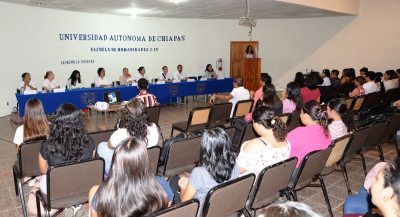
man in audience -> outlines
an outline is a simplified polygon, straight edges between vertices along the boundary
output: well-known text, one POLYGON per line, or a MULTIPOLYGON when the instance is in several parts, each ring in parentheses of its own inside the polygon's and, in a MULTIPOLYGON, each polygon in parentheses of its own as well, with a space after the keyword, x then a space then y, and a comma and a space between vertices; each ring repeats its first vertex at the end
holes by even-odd
POLYGON ((368 68, 364 67, 360 69, 360 76, 364 76, 368 71, 368 68))
POLYGON ((339 71, 335 69, 333 70, 332 70, 330 75, 331 83, 332 87, 335 87, 339 85, 340 83, 340 81, 338 77, 339 73, 339 71))
POLYGON ((377 85, 374 80, 375 78, 375 73, 373 71, 369 71, 365 73, 364 76, 367 82, 364 84, 363 85, 364 91, 366 96, 367 94, 379 91, 377 85))
POLYGON ((248 100, 250 97, 249 91, 243 87, 243 79, 240 77, 236 77, 238 78, 234 78, 233 88, 232 92, 226 95, 220 95, 216 94, 211 97, 210 99, 210 103, 214 103, 217 100, 223 100, 231 102, 233 104, 230 116, 232 117, 235 106, 238 101, 244 100, 248 100))
POLYGON ((157 100, 155 96, 152 94, 148 93, 148 86, 149 84, 147 79, 143 78, 140 78, 138 82, 138 88, 140 92, 136 97, 137 98, 142 100, 146 107, 151 107, 156 105, 157 104, 157 100))
POLYGON ((183 71, 183 67, 180 63, 177 67, 177 71, 174 73, 173 80, 181 81, 182 80, 186 80, 188 79, 186 74, 183 71))
POLYGON ((167 66, 163 66, 162 68, 162 72, 161 72, 159 77, 158 80, 161 81, 172 81, 173 79, 173 75, 172 77, 170 73, 168 73, 168 68, 167 66))

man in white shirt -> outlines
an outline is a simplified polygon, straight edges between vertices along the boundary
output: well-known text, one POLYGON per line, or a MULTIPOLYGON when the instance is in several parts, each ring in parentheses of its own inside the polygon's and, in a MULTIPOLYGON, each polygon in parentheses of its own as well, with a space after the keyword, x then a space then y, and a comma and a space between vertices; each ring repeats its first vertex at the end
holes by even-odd
POLYGON ((178 81, 182 80, 186 80, 188 79, 186 74, 183 71, 183 67, 180 63, 177 67, 177 71, 174 73, 173 80, 177 80, 178 81))
POLYGON ((231 118, 233 116, 233 112, 237 102, 242 100, 246 100, 250 99, 250 95, 248 90, 243 87, 243 79, 240 77, 236 78, 234 78, 233 88, 232 92, 226 95, 216 95, 218 94, 213 95, 210 99, 210 103, 214 103, 216 99, 217 100, 225 100, 231 102, 233 106, 232 105, 231 115, 230 113, 231 118))
POLYGON ((379 90, 377 85, 374 80, 375 78, 374 72, 370 71, 369 71, 365 73, 364 76, 367 82, 364 85, 363 83, 363 88, 365 92, 365 95, 370 94, 368 93, 378 92, 379 90))
POLYGON ((161 81, 172 81, 173 79, 173 75, 172 77, 170 73, 168 73, 168 68, 167 66, 163 66, 162 68, 162 72, 161 72, 159 77, 158 80, 161 81))
POLYGON ((35 83, 31 80, 31 78, 30 73, 25 72, 25 73, 22 74, 22 82, 20 84, 20 90, 22 91, 37 90, 35 83))

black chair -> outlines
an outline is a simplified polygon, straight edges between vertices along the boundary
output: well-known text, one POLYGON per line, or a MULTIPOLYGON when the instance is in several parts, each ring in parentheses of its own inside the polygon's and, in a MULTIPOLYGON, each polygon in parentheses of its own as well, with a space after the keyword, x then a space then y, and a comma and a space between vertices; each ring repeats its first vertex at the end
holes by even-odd
POLYGON ((392 105, 390 104, 398 100, 400 100, 400 88, 393 88, 395 89, 391 89, 386 92, 383 99, 383 105, 384 107, 388 107, 392 105))
POLYGON ((147 107, 146 106, 145 111, 147 115, 147 118, 150 123, 156 123, 154 124, 158 125, 160 114, 160 110, 161 110, 159 106, 155 106, 151 107, 147 107))
POLYGON ((381 141, 384 135, 386 128, 388 124, 388 121, 385 120, 374 123, 371 127, 371 133, 369 134, 367 139, 364 145, 364 149, 368 149, 375 148, 379 151, 380 161, 383 162, 384 160, 384 155, 382 147, 381 141))
POLYGON ((365 143, 371 131, 371 128, 372 127, 368 126, 357 130, 354 134, 350 141, 350 143, 344 154, 345 156, 342 161, 343 161, 343 167, 346 168, 346 163, 354 159, 358 159, 355 157, 359 156, 363 166, 365 177, 367 174, 367 172, 365 160, 364 156, 362 152, 365 143))
POLYGON ((91 136, 93 140, 96 145, 96 147, 102 142, 108 142, 111 136, 115 131, 114 128, 113 130, 109 130, 94 132, 89 134, 89 136, 91 136))
MULTIPOLYGON (((396 135, 398 130, 400 127, 400 115, 396 115, 389 117, 387 126, 383 137, 381 142, 383 143, 384 142, 391 139, 396 135)), ((397 135, 394 143, 397 153, 398 158, 400 155, 399 146, 398 148, 397 141, 397 135)))
POLYGON ((224 103, 221 103, 215 104, 211 107, 213 107, 212 112, 210 118, 210 122, 208 128, 212 128, 220 126, 224 126, 229 123, 230 119, 230 114, 232 107, 232 103, 228 102, 224 103))
POLYGON ((321 94, 320 99, 320 103, 325 103, 325 104, 329 102, 332 99, 333 95, 333 88, 330 86, 321 86, 317 87, 319 88, 321 94))
POLYGON ((178 122, 172 124, 171 137, 173 136, 174 130, 176 130, 186 134, 187 135, 191 134, 194 131, 204 130, 209 124, 210 118, 212 111, 212 107, 208 106, 210 107, 205 107, 193 108, 189 115, 189 117, 187 121, 178 122))
POLYGON ((198 210, 199 206, 199 201, 196 199, 191 199, 191 200, 183 202, 183 203, 176 204, 166 209, 162 210, 150 215, 149 217, 196 217, 197 215, 198 210))

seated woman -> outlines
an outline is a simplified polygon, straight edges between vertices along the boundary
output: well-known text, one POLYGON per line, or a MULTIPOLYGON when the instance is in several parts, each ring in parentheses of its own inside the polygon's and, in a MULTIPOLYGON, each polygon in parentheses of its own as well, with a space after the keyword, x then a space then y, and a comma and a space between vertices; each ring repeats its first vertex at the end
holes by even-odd
POLYGON ((286 91, 283 98, 283 107, 282 112, 283 114, 287 113, 291 113, 296 110, 301 110, 303 102, 302 103, 301 92, 301 86, 294 82, 289 82, 286 87, 286 91))
POLYGON ((240 174, 243 175, 250 173, 258 174, 263 168, 284 160, 288 158, 290 154, 290 144, 286 138, 288 132, 286 124, 281 121, 280 118, 274 117, 274 111, 270 108, 263 106, 261 106, 254 111, 253 116, 253 127, 254 129, 260 137, 247 141, 242 144, 241 149, 237 158, 236 161, 240 169, 240 174))
POLYGON ((100 186, 96 186, 92 187, 89 193, 89 217, 126 216, 146 216, 161 209, 167 208, 168 204, 167 195, 162 186, 157 181, 154 175, 150 173, 150 168, 146 145, 141 139, 133 137, 125 140, 117 147, 114 154, 112 167, 109 175, 100 186))
POLYGON ((35 83, 31 80, 31 78, 30 73, 25 72, 25 73, 22 74, 22 82, 20 84, 19 88, 21 91, 22 92, 32 90, 37 90, 35 83))
POLYGON ((394 70, 388 70, 384 73, 383 78, 383 84, 386 92, 387 91, 398 87, 398 81, 396 73, 394 70))
POLYGON ((328 118, 333 120, 332 121, 329 125, 329 130, 331 137, 332 140, 334 140, 341 137, 346 135, 354 129, 352 116, 344 100, 339 98, 338 99, 334 99, 329 102, 327 108, 327 109, 328 118))
POLYGON ((44 77, 43 85, 42 86, 43 90, 47 92, 51 92, 53 89, 57 89, 61 87, 60 86, 54 78, 55 78, 54 73, 51 71, 47 71, 44 77))
POLYGON ((212 64, 207 64, 205 71, 205 76, 206 78, 215 79, 218 77, 212 66, 212 64))
POLYGON ((202 137, 200 155, 200 160, 198 167, 194 168, 189 178, 183 177, 180 178, 178 183, 180 188, 180 200, 183 202, 195 198, 200 201, 200 211, 205 201, 205 198, 209 190, 219 184, 237 178, 239 175, 239 169, 233 158, 231 147, 232 147, 229 137, 222 128, 218 128, 205 130, 202 137))
POLYGON ((133 136, 138 138, 145 142, 146 146, 149 147, 155 146, 158 144, 159 134, 157 126, 153 123, 149 123, 146 114, 144 110, 145 106, 141 100, 137 98, 133 98, 126 106, 120 123, 120 128, 115 131, 111 136, 108 142, 103 142, 99 144, 97 152, 99 156, 105 160, 105 174, 108 175, 111 165, 112 157, 115 149, 121 141, 133 136))
POLYGON ((47 137, 49 130, 48 121, 45 114, 41 101, 35 98, 33 98, 26 102, 23 120, 23 125, 19 126, 16 130, 13 142, 17 147, 24 142, 29 141, 40 139, 44 139, 47 137))
POLYGON ((282 100, 279 98, 276 92, 275 87, 273 84, 265 84, 263 88, 262 105, 273 108, 274 114, 277 115, 282 114, 283 106, 282 100))
POLYGON ((287 138, 291 144, 291 150, 290 157, 298 157, 298 162, 295 168, 299 167, 304 157, 309 153, 316 150, 322 150, 327 148, 331 143, 331 138, 328 127, 328 119, 326 114, 321 107, 317 101, 310 101, 303 105, 300 116, 301 122, 306 126, 298 127, 289 132, 287 138))
POLYGON ((119 78, 120 85, 129 85, 133 80, 133 79, 130 73, 129 72, 128 68, 123 68, 122 74, 119 78))
POLYGON ((354 82, 355 83, 355 87, 353 91, 349 94, 349 97, 356 97, 365 95, 365 91, 363 87, 363 86, 366 82, 365 78, 361 76, 360 76, 356 77, 356 78, 354 82))
POLYGON ((97 76, 94 82, 95 86, 96 87, 112 87, 112 81, 107 78, 109 77, 106 77, 106 73, 104 68, 98 68, 97 72, 98 76, 98 78, 97 76))
POLYGON ((252 120, 252 114, 256 107, 258 101, 262 98, 263 92, 263 87, 267 84, 271 84, 272 80, 271 76, 268 75, 268 73, 261 73, 261 76, 260 87, 255 93, 252 91, 250 91, 251 98, 254 100, 252 109, 251 113, 246 114, 245 118, 244 118, 246 122, 251 122, 252 120))
POLYGON ((323 82, 322 81, 321 77, 320 77, 318 72, 311 72, 310 74, 306 75, 305 82, 304 81, 305 87, 301 88, 301 96, 304 103, 306 103, 309 101, 314 100, 318 102, 320 101, 320 97, 321 95, 318 85, 323 82))
POLYGON ((78 70, 74 70, 71 74, 70 78, 68 80, 68 85, 69 85, 71 89, 82 88, 84 87, 84 85, 82 81, 81 80, 81 76, 79 71, 78 70))

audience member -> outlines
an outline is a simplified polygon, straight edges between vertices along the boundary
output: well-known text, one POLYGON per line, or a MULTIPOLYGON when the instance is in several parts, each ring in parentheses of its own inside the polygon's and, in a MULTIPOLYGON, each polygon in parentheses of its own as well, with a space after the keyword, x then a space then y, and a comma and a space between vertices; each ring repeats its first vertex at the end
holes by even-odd
POLYGON ((18 148, 20 144, 27 141, 31 141, 39 139, 46 139, 48 134, 49 130, 48 122, 42 105, 41 101, 35 98, 26 101, 25 108, 23 120, 23 125, 19 126, 16 130, 13 142, 18 148))
POLYGON ((173 80, 179 81, 183 80, 187 80, 188 79, 187 75, 183 72, 183 67, 180 63, 177 67, 177 71, 175 72, 173 76, 173 80))
POLYGON ((137 78, 135 80, 137 81, 143 78, 147 80, 148 80, 148 78, 145 74, 146 72, 144 67, 142 66, 138 68, 138 72, 139 74, 137 78))
MULTIPOLYGON (((178 183, 180 190, 180 200, 183 202, 195 198, 200 201, 200 206, 199 210, 201 210, 205 200, 205 198, 209 190, 219 184, 237 178, 239 175, 239 170, 238 166, 235 162, 231 148, 232 146, 229 137, 222 128, 218 128, 205 130, 202 137, 200 153, 200 161, 197 167, 193 169, 189 178, 183 176, 179 179, 178 183)), ((198 216, 200 216, 199 212, 198 216)))
POLYGON ((259 215, 256 216, 258 217, 322 217, 321 215, 313 211, 313 209, 307 205, 303 203, 298 202, 288 201, 289 202, 281 203, 277 203, 269 205, 268 207, 261 211, 259 215))
POLYGON ((312 72, 310 74, 306 75, 305 82, 304 81, 305 87, 301 88, 301 94, 303 102, 306 103, 309 101, 314 100, 318 102, 319 102, 321 94, 319 89, 318 88, 318 84, 320 84, 320 81, 321 79, 318 73, 312 72))
POLYGON ((354 84, 355 82, 355 87, 353 91, 349 94, 349 97, 356 97, 360 96, 365 95, 365 91, 363 86, 366 82, 365 78, 361 76, 359 76, 355 79, 354 84))
POLYGON ((363 76, 369 71, 368 68, 364 67, 359 70, 360 72, 360 76, 363 76))
POLYGON ((274 116, 274 110, 268 107, 262 106, 253 111, 253 127, 254 129, 260 137, 247 141, 242 144, 241 149, 237 158, 236 161, 240 169, 240 173, 243 175, 250 173, 258 174, 264 168, 288 158, 290 154, 290 144, 286 138, 288 131, 286 124, 282 122, 280 118, 274 116))
POLYGON ((330 70, 328 69, 324 69, 321 74, 321 78, 323 79, 323 83, 319 86, 331 86, 330 74, 330 70))
POLYGON ((298 72, 295 74, 295 78, 294 82, 298 84, 301 88, 305 87, 304 83, 305 81, 305 77, 303 73, 302 72, 298 72))
POLYGON ((339 71, 335 69, 333 70, 332 70, 330 75, 331 85, 334 87, 338 87, 336 86, 340 85, 340 81, 338 77, 339 75, 339 71))
POLYGON ((115 149, 121 142, 123 140, 130 137, 135 137, 140 139, 149 147, 155 146, 158 144, 159 136, 159 132, 157 126, 153 123, 149 123, 146 114, 144 110, 145 106, 141 100, 137 98, 134 98, 126 105, 120 124, 119 128, 112 134, 108 142, 103 142, 99 144, 97 152, 99 156, 105 160, 105 174, 108 174, 111 166, 112 158, 115 149))
POLYGON ((147 79, 141 78, 138 82, 138 88, 140 92, 136 97, 137 98, 141 99, 142 101, 146 107, 152 107, 158 104, 157 101, 156 96, 153 95, 148 92, 148 87, 149 83, 147 79))
MULTIPOLYGON (((120 145, 116 147, 111 170, 109 175, 100 186, 96 186, 92 187, 89 193, 89 200, 90 217, 128 216, 147 216, 152 213, 168 207, 167 193, 159 182, 161 180, 165 188, 169 189, 168 184, 162 178, 157 180, 155 176, 151 173, 146 146, 146 144, 140 139, 134 137, 123 140, 120 145)), ((171 195, 173 193, 169 191, 171 195)))
POLYGON ((354 129, 352 116, 349 109, 348 109, 344 99, 337 98, 332 100, 328 103, 327 110, 328 118, 333 120, 332 121, 329 125, 329 130, 331 137, 332 140, 334 140, 341 137, 346 135, 354 129))
POLYGON ((369 71, 364 74, 364 79, 365 77, 366 82, 363 86, 365 93, 366 94, 367 94, 379 91, 378 90, 378 88, 374 81, 375 77, 375 73, 373 71, 369 71))
POLYGON ((249 91, 243 87, 243 79, 240 77, 236 77, 238 78, 234 78, 233 88, 232 92, 226 95, 222 95, 214 94, 210 99, 210 103, 214 103, 216 99, 217 100, 223 100, 231 102, 233 104, 230 116, 232 117, 233 116, 233 112, 237 102, 243 100, 247 100, 250 98, 249 91))
POLYGON ((133 79, 131 74, 129 73, 129 69, 127 68, 123 68, 122 74, 119 78, 120 85, 127 85, 131 82, 132 82, 133 79))
POLYGON ((73 70, 73 71, 70 76, 68 80, 69 88, 73 89, 78 88, 82 88, 84 87, 84 83, 81 80, 81 76, 79 71, 77 70, 73 70))
POLYGON ((278 97, 276 92, 275 87, 273 84, 265 84, 263 88, 262 104, 273 109, 276 116, 277 115, 282 114, 283 105, 282 100, 278 97))
POLYGON ((344 68, 346 69, 343 69, 342 74, 342 78, 341 76, 340 83, 343 85, 348 83, 352 83, 351 82, 350 70, 348 68, 344 68))
POLYGON ((257 102, 262 98, 263 92, 263 88, 265 84, 271 84, 272 80, 268 73, 261 73, 261 77, 260 86, 261 86, 255 93, 252 91, 250 91, 250 95, 253 99, 254 100, 252 109, 251 113, 250 113, 245 116, 245 120, 246 122, 250 122, 252 119, 252 113, 255 109, 257 102), (252 94, 253 93, 255 94, 252 94))
POLYGON ((97 72, 98 76, 98 78, 97 76, 94 82, 96 88, 97 87, 111 87, 112 85, 111 79, 110 81, 106 76, 106 73, 104 68, 98 68, 97 72))
POLYGON ((22 82, 20 84, 20 89, 22 92, 32 90, 37 90, 35 83, 31 80, 31 78, 30 73, 25 72, 25 73, 22 74, 22 82))
POLYGON ((377 87, 378 91, 384 93, 386 91, 385 88, 384 84, 383 83, 383 73, 379 72, 376 72, 375 74, 375 78, 374 80, 377 87))
POLYGON ((172 81, 173 79, 173 75, 172 77, 170 73, 168 73, 168 68, 167 66, 163 66, 162 68, 162 72, 161 72, 159 77, 158 80, 161 81, 172 81))
POLYGON ((387 70, 383 76, 383 84, 386 92, 387 91, 391 89, 397 88, 399 86, 398 84, 398 80, 396 74, 397 73, 393 70, 387 70))
POLYGON ((303 105, 303 102, 301 96, 301 90, 300 86, 296 83, 295 82, 291 82, 287 84, 286 91, 284 94, 283 107, 282 112, 283 114, 287 113, 291 113, 296 110, 299 111, 300 111, 303 105))
POLYGON ((245 58, 254 58, 254 51, 252 46, 250 45, 248 45, 245 52, 245 58))
POLYGON ((290 157, 297 157, 298 159, 297 167, 300 165, 303 159, 306 155, 312 151, 318 150, 322 150, 328 147, 331 143, 331 137, 329 132, 328 123, 328 119, 326 114, 321 107, 317 101, 312 100, 304 104, 300 116, 301 122, 306 126, 298 127, 290 131, 287 138, 291 144, 291 152, 290 157))
POLYGON ((214 70, 212 66, 212 64, 207 64, 205 71, 205 77, 207 78, 216 79, 218 77, 217 74, 214 70))
POLYGON ((356 77, 355 69, 354 68, 350 68, 348 69, 349 71, 349 75, 351 79, 351 81, 354 81, 356 77))
POLYGON ((56 89, 60 88, 60 86, 54 78, 55 78, 54 73, 51 71, 47 71, 44 77, 44 79, 42 87, 44 91, 50 92, 54 89, 56 89))

